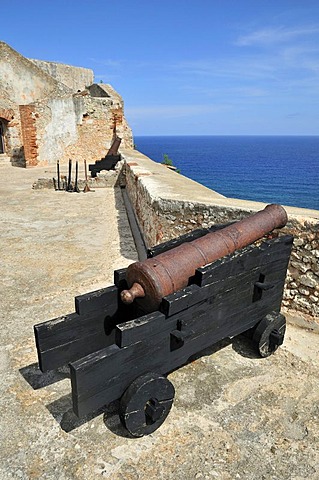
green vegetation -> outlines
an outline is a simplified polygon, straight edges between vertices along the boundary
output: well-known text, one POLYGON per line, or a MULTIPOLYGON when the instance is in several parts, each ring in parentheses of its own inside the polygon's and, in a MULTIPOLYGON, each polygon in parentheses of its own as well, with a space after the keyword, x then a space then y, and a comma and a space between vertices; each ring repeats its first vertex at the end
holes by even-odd
POLYGON ((162 164, 167 166, 168 167, 172 167, 172 169, 178 173, 180 173, 180 169, 177 169, 174 165, 172 159, 166 154, 164 154, 163 157, 163 162, 161 162, 162 164))
POLYGON ((163 155, 163 160, 162 164, 169 166, 173 166, 173 161, 169 158, 170 157, 166 154, 163 155))

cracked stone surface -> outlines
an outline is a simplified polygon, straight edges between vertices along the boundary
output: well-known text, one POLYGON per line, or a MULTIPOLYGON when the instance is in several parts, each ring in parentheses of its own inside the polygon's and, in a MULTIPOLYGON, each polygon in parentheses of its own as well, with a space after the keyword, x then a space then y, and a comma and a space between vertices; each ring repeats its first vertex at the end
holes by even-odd
POLYGON ((74 310, 74 296, 111 284, 114 269, 124 267, 137 258, 119 190, 105 189, 86 194, 71 194, 46 190, 32 192, 31 185, 40 176, 39 169, 25 170, 2 166, 0 171, 1 225, 1 274, 0 299, 1 305, 0 394, 0 479, 148 479, 153 478, 172 479, 318 480, 319 473, 319 336, 289 325, 284 345, 271 358, 259 359, 248 339, 241 337, 224 341, 204 351, 186 365, 170 374, 169 378, 176 390, 175 400, 170 414, 160 429, 149 436, 136 439, 130 438, 120 423, 115 402, 99 412, 80 420, 72 412, 69 375, 67 367, 44 374, 39 371, 33 337, 33 325, 74 310))

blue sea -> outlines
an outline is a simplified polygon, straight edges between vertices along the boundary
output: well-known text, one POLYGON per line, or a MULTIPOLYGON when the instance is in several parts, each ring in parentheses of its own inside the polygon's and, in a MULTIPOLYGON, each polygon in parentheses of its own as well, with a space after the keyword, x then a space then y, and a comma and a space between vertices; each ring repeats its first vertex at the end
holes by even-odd
POLYGON ((259 201, 269 203, 276 203, 319 210, 319 136, 138 136, 134 138, 136 149, 158 162, 162 162, 164 153, 168 155, 182 174, 228 197, 259 201))

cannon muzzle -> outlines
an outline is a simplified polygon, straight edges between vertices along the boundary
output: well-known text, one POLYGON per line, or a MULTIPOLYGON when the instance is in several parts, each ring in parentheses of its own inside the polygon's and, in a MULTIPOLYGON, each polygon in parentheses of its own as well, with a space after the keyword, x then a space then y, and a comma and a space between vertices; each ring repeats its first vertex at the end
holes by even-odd
POLYGON ((121 300, 127 304, 132 303, 136 298, 141 308, 146 312, 151 312, 158 309, 163 297, 173 293, 187 286, 190 278, 195 274, 195 270, 254 242, 273 230, 285 226, 288 220, 286 210, 280 205, 272 204, 266 206, 264 210, 258 212, 242 220, 217 231, 208 234, 191 242, 182 244, 175 248, 141 262, 132 263, 128 268, 126 278, 130 290, 121 291, 121 300))

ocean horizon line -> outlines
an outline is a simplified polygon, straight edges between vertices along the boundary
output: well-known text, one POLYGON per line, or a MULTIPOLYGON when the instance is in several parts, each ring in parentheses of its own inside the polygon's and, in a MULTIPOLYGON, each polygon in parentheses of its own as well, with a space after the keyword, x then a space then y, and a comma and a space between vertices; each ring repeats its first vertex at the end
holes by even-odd
POLYGON ((304 137, 319 137, 319 135, 309 134, 253 134, 139 134, 137 135, 133 135, 133 138, 142 137, 199 137, 299 137, 297 138, 304 137))

